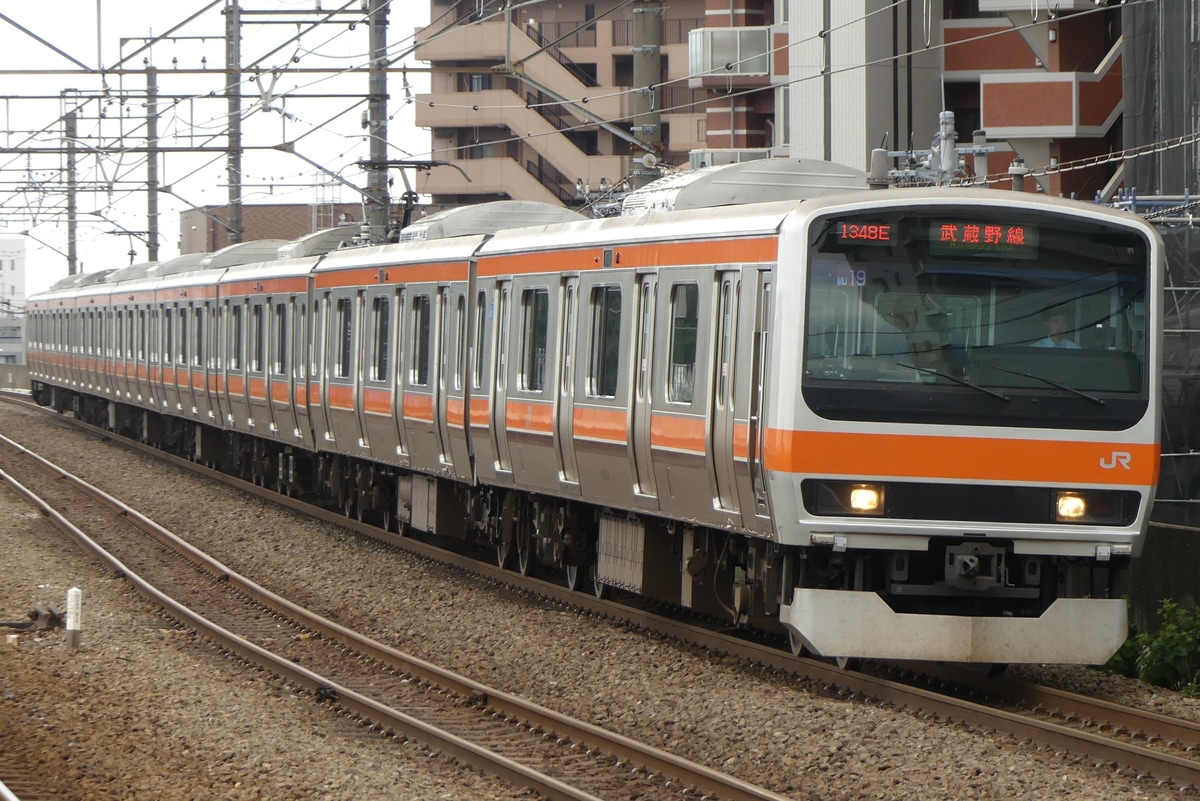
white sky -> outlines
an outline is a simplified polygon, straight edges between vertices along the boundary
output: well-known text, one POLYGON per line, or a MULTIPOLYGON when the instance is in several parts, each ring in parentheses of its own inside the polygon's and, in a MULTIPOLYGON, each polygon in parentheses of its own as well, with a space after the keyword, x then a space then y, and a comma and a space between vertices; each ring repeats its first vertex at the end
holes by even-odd
MULTIPOLYGON (((60 117, 67 108, 61 98, 64 90, 78 90, 85 99, 78 111, 79 154, 77 158, 78 212, 77 258, 84 272, 129 265, 131 247, 137 263, 147 260, 146 243, 121 231, 146 231, 145 154, 84 155, 88 144, 145 146, 144 75, 4 75, 0 107, 0 238, 26 233, 27 293, 39 291, 67 274, 66 190, 60 117), (14 154, 3 149, 34 147, 54 151, 36 155, 14 154), (93 99, 107 88, 107 102, 93 99)), ((368 80, 366 73, 339 76, 281 71, 272 86, 272 71, 291 67, 340 69, 367 64, 368 32, 358 0, 347 7, 356 14, 340 16, 272 54, 279 45, 316 20, 315 8, 336 9, 348 0, 240 0, 243 13, 241 60, 243 67, 243 147, 266 148, 293 141, 297 152, 362 188, 367 178, 356 162, 368 158, 369 147, 360 124, 368 80), (264 70, 257 84, 247 68, 257 61, 264 70), (262 110, 261 90, 269 90, 267 105, 286 111, 262 110), (341 95, 333 98, 305 99, 300 94, 341 95), (270 18, 247 12, 276 11, 270 18)), ((200 12, 213 0, 58 0, 54 2, 2 3, 0 25, 0 70, 79 70, 79 64, 106 68, 200 12)), ((122 66, 140 69, 146 56, 159 71, 159 147, 226 146, 226 101, 224 97, 225 29, 221 1, 149 49, 122 66), (171 74, 173 69, 203 67, 212 75, 171 74)), ((167 153, 159 158, 159 181, 184 200, 159 192, 160 261, 178 255, 179 213, 189 206, 224 205, 229 197, 224 154, 167 153)), ((359 195, 348 187, 330 186, 328 177, 295 156, 267 149, 248 149, 243 156, 243 203, 311 203, 319 199, 357 203, 359 195)), ((406 105, 402 76, 389 75, 389 158, 428 158, 429 133, 413 125, 413 105, 406 105)), ((393 57, 408 49, 414 31, 428 22, 429 0, 393 0, 387 39, 393 57)), ((413 95, 428 90, 424 72, 409 75, 413 95)), ((423 66, 410 55, 395 65, 423 66)))

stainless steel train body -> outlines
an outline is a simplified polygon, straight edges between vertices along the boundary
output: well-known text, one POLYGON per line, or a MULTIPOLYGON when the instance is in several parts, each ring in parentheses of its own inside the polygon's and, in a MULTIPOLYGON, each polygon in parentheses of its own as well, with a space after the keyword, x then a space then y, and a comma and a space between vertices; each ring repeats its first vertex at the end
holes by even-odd
POLYGON ((38 399, 286 491, 307 493, 361 518, 490 542, 520 569, 561 568, 572 586, 615 587, 789 634, 794 646, 828 656, 995 662, 1103 662, 1127 633, 1121 578, 1142 543, 1157 477, 1162 255, 1153 229, 1131 216, 1081 203, 997 192, 894 190, 817 199, 539 226, 250 264, 59 288, 32 298, 30 360, 38 399), (1050 313, 1063 315, 1069 344, 1047 348, 1050 313))

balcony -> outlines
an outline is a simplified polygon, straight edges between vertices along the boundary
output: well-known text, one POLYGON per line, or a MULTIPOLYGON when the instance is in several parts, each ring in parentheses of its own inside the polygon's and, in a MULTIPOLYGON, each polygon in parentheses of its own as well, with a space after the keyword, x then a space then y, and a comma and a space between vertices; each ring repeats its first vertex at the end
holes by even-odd
POLYGON ((700 28, 690 31, 689 39, 689 88, 765 87, 770 85, 772 55, 771 50, 771 29, 767 27, 736 27, 732 28, 700 28))
POLYGON ((1122 107, 1121 47, 1119 43, 1095 72, 1050 73, 1038 70, 982 75, 980 81, 981 124, 990 138, 1091 138, 1104 136, 1120 114, 1122 107))

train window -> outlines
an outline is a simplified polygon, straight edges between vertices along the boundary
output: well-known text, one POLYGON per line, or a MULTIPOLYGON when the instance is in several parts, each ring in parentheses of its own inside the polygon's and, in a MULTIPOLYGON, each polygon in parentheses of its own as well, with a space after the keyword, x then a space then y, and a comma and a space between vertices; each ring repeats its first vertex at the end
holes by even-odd
POLYGON ((541 392, 545 386, 545 368, 549 307, 549 294, 546 288, 524 290, 522 297, 522 342, 520 372, 520 388, 529 391, 541 392))
POLYGON ((287 326, 286 303, 276 303, 273 308, 273 338, 272 342, 274 355, 272 361, 272 374, 284 376, 288 343, 287 332, 287 326))
POLYGON ((145 310, 139 310, 138 317, 137 359, 144 360, 146 356, 148 340, 147 333, 147 318, 145 310))
POLYGON ((249 370, 256 372, 262 372, 264 368, 265 338, 265 332, 264 309, 262 304, 256 304, 251 307, 251 326, 250 335, 249 370))
POLYGON ((698 316, 698 285, 694 283, 674 284, 671 290, 671 337, 669 349, 670 357, 667 393, 668 401, 676 403, 689 403, 693 402, 697 344, 698 316))
POLYGON ((595 397, 616 397, 620 360, 621 298, 620 286, 595 287, 592 292, 592 338, 590 356, 588 393, 595 397))
POLYGON ((429 352, 431 327, 431 297, 427 294, 414 296, 412 309, 413 315, 412 341, 413 345, 412 357, 412 368, 410 378, 411 383, 416 386, 424 386, 428 384, 429 380, 430 356, 429 352))
POLYGON ((198 367, 204 367, 204 316, 205 312, 203 308, 197 308, 195 311, 195 332, 194 347, 193 364, 198 367))
MULTIPOLYGON (((295 324, 296 328, 294 341, 302 346, 307 342, 306 337, 307 312, 306 304, 302 302, 299 306, 295 324)), ((305 355, 303 352, 297 352, 293 357, 294 373, 296 378, 302 380, 306 379, 306 371, 307 369, 305 355)))
POLYGON ((240 370, 242 365, 243 329, 242 307, 239 303, 231 306, 230 339, 230 351, 227 355, 229 370, 240 370))
POLYGON ((460 293, 457 297, 456 310, 456 317, 457 323, 454 380, 454 389, 461 390, 463 386, 463 379, 465 368, 466 342, 467 332, 467 319, 465 294, 460 293))
POLYGON ((173 363, 174 359, 174 331, 173 327, 174 321, 174 316, 171 309, 164 310, 165 326, 165 341, 163 357, 164 363, 169 364, 173 363))
POLYGON ((385 381, 388 375, 389 343, 390 321, 389 322, 390 302, 389 297, 375 297, 372 302, 372 346, 370 376, 371 381, 385 381))
POLYGON ((189 356, 188 341, 188 309, 184 307, 179 309, 178 318, 178 326, 179 330, 177 356, 176 361, 182 365, 187 365, 189 356))
POLYGON ((476 324, 474 350, 473 388, 478 389, 483 386, 485 327, 487 303, 486 292, 480 291, 477 296, 475 313, 476 319, 476 324))
POLYGON ((339 378, 346 378, 350 377, 352 356, 353 336, 353 310, 351 298, 339 298, 336 303, 337 329, 340 337, 335 361, 335 376, 339 378))
POLYGON ((561 378, 560 393, 565 396, 570 394, 570 387, 572 379, 572 372, 571 368, 575 339, 575 309, 576 301, 574 287, 568 284, 566 292, 564 331, 564 339, 562 361, 560 372, 561 378))

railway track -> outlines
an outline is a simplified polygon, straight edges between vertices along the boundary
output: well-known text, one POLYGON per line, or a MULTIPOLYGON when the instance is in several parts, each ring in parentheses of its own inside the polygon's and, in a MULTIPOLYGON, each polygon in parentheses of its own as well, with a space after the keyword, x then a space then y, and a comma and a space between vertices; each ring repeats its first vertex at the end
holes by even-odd
POLYGON ((325 705, 352 716, 382 736, 416 744, 552 799, 640 798, 673 799, 688 792, 723 799, 785 799, 779 794, 480 684, 376 642, 310 612, 244 578, 114 498, 37 456, 6 437, 0 437, 0 476, 104 562, 110 565, 186 630, 194 630, 228 654, 271 672, 325 705), (86 521, 87 534, 71 520, 86 521), (71 509, 70 521, 59 509, 71 509))
POLYGON ((747 642, 725 631, 671 619, 571 590, 560 584, 507 571, 465 555, 448 552, 415 538, 401 537, 251 485, 134 443, 127 445, 368 536, 473 573, 491 581, 536 594, 546 599, 627 623, 811 681, 836 694, 873 699, 972 727, 1000 733, 1092 763, 1099 769, 1110 770, 1161 784, 1171 784, 1195 796, 1200 785, 1200 761, 1196 761, 1200 730, 1197 724, 1002 677, 987 677, 972 671, 923 664, 873 673, 840 670, 819 660, 799 659, 773 645, 747 642))

